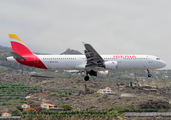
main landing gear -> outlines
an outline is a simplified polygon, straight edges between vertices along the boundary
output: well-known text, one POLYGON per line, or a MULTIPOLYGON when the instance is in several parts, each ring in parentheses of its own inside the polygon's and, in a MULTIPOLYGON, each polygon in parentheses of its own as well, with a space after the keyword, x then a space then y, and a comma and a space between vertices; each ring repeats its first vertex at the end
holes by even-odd
POLYGON ((152 75, 149 73, 151 72, 147 69, 149 79, 152 75))
POLYGON ((88 72, 86 72, 86 76, 84 78, 85 81, 88 81, 89 79, 88 72))

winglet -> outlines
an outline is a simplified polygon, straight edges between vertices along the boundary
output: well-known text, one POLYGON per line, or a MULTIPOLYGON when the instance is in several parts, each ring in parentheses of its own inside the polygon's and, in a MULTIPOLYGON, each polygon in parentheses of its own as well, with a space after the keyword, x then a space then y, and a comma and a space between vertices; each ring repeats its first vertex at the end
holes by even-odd
POLYGON ((21 41, 20 38, 15 34, 9 34, 9 38, 15 39, 23 43, 22 39, 21 41))
POLYGON ((82 42, 84 46, 86 43, 82 42))

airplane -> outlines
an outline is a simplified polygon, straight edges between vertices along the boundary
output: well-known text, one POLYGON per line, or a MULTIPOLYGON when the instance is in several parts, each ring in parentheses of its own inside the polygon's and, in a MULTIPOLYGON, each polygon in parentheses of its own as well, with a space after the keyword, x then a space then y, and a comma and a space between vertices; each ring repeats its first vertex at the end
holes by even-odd
POLYGON ((65 70, 74 70, 85 71, 86 74, 84 78, 85 81, 88 81, 90 77, 88 76, 94 76, 102 78, 107 77, 109 73, 109 70, 127 70, 134 69, 147 70, 148 76, 148 78, 152 76, 149 70, 150 69, 157 69, 162 68, 166 66, 166 63, 163 61, 159 59, 161 58, 151 55, 132 55, 134 54, 128 55, 119 55, 121 54, 113 55, 100 55, 91 45, 87 43, 83 43, 85 48, 84 53, 86 54, 84 55, 37 55, 31 52, 24 44, 22 40, 15 34, 9 34, 9 38, 11 38, 11 43, 12 49, 13 51, 11 52, 12 56, 6 58, 7 61, 17 62, 23 65, 44 69, 65 70))

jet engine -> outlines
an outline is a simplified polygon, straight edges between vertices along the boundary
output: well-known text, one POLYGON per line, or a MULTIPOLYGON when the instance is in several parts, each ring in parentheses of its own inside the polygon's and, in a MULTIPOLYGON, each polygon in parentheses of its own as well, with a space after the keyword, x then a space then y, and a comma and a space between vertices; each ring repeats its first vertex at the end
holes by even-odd
POLYGON ((109 71, 108 70, 104 71, 97 71, 97 72, 92 70, 88 73, 92 76, 95 76, 101 78, 107 77, 109 73, 109 71))
POLYGON ((104 64, 106 69, 112 69, 110 70, 114 69, 117 69, 118 65, 117 61, 106 61, 104 64))
POLYGON ((109 71, 107 70, 105 71, 97 71, 97 77, 103 78, 108 77, 109 71))

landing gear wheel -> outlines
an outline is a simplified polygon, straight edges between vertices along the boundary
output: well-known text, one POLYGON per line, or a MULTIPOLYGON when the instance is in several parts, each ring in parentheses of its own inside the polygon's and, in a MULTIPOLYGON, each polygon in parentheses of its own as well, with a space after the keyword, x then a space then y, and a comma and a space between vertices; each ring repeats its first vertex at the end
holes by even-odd
POLYGON ((150 73, 149 69, 147 69, 149 79, 152 75, 150 73))
POLYGON ((86 81, 90 80, 89 79, 89 76, 85 76, 84 79, 86 81))
POLYGON ((152 75, 150 74, 148 74, 149 79, 152 75))

